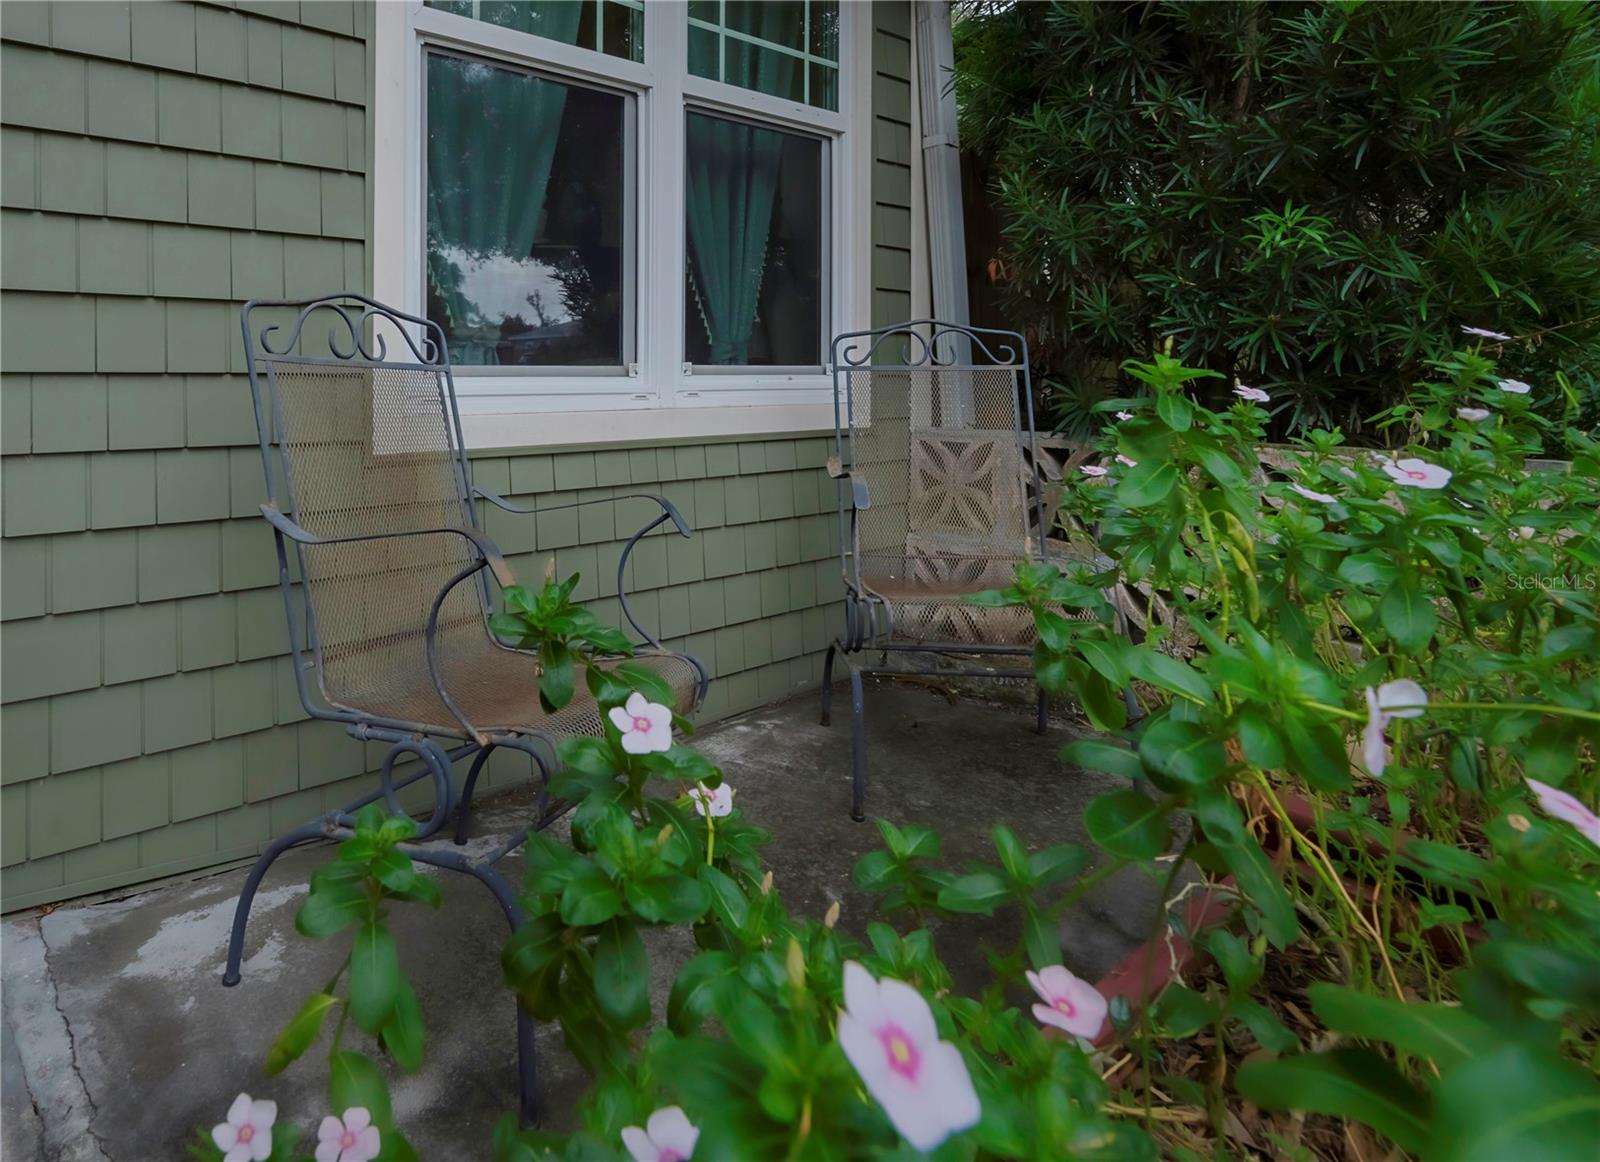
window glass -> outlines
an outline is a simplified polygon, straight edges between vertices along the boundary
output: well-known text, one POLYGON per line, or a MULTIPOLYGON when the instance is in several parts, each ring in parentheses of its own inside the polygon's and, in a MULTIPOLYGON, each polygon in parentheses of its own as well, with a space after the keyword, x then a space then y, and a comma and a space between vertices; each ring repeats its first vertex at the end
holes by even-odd
POLYGON ((822 363, 824 210, 823 143, 813 138, 698 112, 687 113, 685 234, 687 250, 685 330, 685 359, 692 364, 740 366, 816 366, 822 363))
POLYGON ((631 317, 631 258, 626 252, 624 151, 628 146, 627 97, 443 53, 427 56, 427 314, 444 329, 453 361, 462 365, 622 366, 632 358, 626 324, 631 317))
POLYGON ((831 110, 837 110, 838 35, 839 5, 835 0, 697 0, 687 6, 690 26, 688 68, 692 74, 831 110))
POLYGON ((426 0, 426 6, 481 20, 488 23, 635 61, 643 61, 643 0, 426 0))

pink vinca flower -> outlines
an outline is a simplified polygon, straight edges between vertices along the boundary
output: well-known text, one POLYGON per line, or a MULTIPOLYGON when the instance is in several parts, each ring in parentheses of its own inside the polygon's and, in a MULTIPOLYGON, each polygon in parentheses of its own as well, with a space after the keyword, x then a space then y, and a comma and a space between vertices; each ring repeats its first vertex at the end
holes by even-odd
POLYGON ((318 1129, 318 1144, 315 1151, 316 1162, 370 1162, 380 1153, 380 1134, 378 1128, 373 1125, 369 1111, 363 1107, 352 1107, 344 1111, 342 1118, 329 1115, 323 1118, 318 1129))
POLYGON ((613 707, 609 713, 611 721, 621 733, 621 745, 628 754, 639 754, 668 751, 672 746, 671 727, 672 712, 665 706, 647 701, 641 693, 634 691, 629 697, 623 707, 613 707))
POLYGON ((276 1119, 277 1108, 275 1101, 255 1101, 246 1093, 240 1093, 229 1108, 226 1122, 214 1126, 211 1132, 213 1142, 223 1153, 224 1162, 262 1162, 270 1156, 273 1147, 271 1129, 276 1119))
POLYGON ((1104 477, 1107 473, 1107 469, 1098 465, 1081 465, 1080 472, 1087 476, 1095 478, 1104 477))
POLYGON ((1511 340, 1511 336, 1500 332, 1464 325, 1460 329, 1464 334, 1506 343, 1511 340))
POLYGON ((1270 401, 1270 395, 1262 389, 1246 386, 1241 384, 1234 389, 1234 394, 1245 400, 1258 403, 1265 403, 1270 401))
POLYGON ((1324 504, 1335 502, 1336 498, 1332 495, 1316 491, 1297 484, 1289 484, 1290 490, 1305 498, 1324 504))
POLYGON ((930 1151, 950 1135, 977 1124, 982 1110, 963 1057, 955 1046, 939 1039, 932 1011, 917 990, 895 979, 875 980, 861 964, 851 961, 844 965, 845 1008, 838 1017, 839 1044, 872 1097, 881 1105, 897 1131, 918 1151, 930 1151))
POLYGON ((1488 409, 1464 407, 1456 410, 1456 417, 1466 421, 1476 423, 1488 418, 1492 414, 1488 409))
POLYGON ((1119 420, 1127 420, 1133 418, 1133 414, 1124 410, 1120 410, 1115 413, 1115 417, 1119 420))
POLYGON ((1375 777, 1382 777, 1387 762, 1388 752, 1385 733, 1388 722, 1395 718, 1411 718, 1421 716, 1428 701, 1426 692, 1415 681, 1403 679, 1383 684, 1379 688, 1366 687, 1365 694, 1368 710, 1368 720, 1363 732, 1363 759, 1370 773, 1375 777))
POLYGON ((1398 483, 1413 487, 1431 490, 1441 489, 1447 484, 1453 475, 1450 470, 1417 458, 1408 458, 1397 461, 1383 460, 1380 465, 1383 471, 1398 483))
POLYGON ((1498 388, 1502 391, 1514 394, 1525 395, 1531 391, 1531 385, 1520 380, 1507 378, 1496 381, 1498 388))
POLYGON ((703 783, 689 790, 689 797, 693 802, 697 813, 703 816, 724 817, 732 811, 733 789, 725 782, 714 789, 706 788, 703 783))
POLYGON ((1060 1029, 1087 1042, 1092 1042, 1103 1026, 1108 1008, 1108 1001, 1094 986, 1076 976, 1063 966, 1053 965, 1036 972, 1029 971, 1024 975, 1042 1002, 1032 1005, 1033 1015, 1043 1024, 1060 1029))
POLYGON ((1137 466, 1137 461, 1130 458, 1122 454, 1118 454, 1115 458, 1118 462, 1128 467, 1132 467, 1137 466))
POLYGON ((655 1110, 647 1120, 645 1127, 627 1126, 621 1132, 622 1142, 636 1162, 685 1162, 692 1157, 700 1132, 689 1120, 680 1106, 670 1106, 655 1110))
POLYGON ((1570 824, 1590 842, 1600 848, 1600 817, 1571 794, 1531 778, 1524 779, 1536 795, 1539 805, 1546 814, 1570 824))

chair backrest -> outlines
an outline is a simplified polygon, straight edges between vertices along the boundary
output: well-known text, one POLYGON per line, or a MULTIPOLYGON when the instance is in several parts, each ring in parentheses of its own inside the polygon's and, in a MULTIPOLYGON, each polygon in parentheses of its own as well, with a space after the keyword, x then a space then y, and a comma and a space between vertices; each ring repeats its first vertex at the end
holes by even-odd
POLYGON ((1039 556, 1037 504, 1039 500, 1027 351, 1023 336, 926 320, 837 336, 832 351, 836 410, 836 451, 842 462, 860 471, 867 481, 871 505, 856 515, 853 547, 847 512, 843 547, 847 575, 867 581, 925 575, 941 561, 960 562, 982 571, 987 560, 998 564, 1001 585, 1010 577, 1010 563, 1039 556))
MULTIPOLYGON (((437 325, 349 293, 302 301, 251 302, 242 311, 246 355, 268 487, 274 503, 310 533, 325 538, 420 532, 447 527, 476 526, 445 341, 437 325)), ((347 710, 390 701, 395 689, 428 682, 424 628, 434 599, 447 582, 476 558, 469 541, 456 534, 430 534, 294 547, 305 588, 305 629, 324 699, 347 710)), ((448 597, 439 619, 442 647, 484 640, 485 590, 463 583, 448 597)), ((293 636, 296 606, 285 577, 285 597, 293 636)))

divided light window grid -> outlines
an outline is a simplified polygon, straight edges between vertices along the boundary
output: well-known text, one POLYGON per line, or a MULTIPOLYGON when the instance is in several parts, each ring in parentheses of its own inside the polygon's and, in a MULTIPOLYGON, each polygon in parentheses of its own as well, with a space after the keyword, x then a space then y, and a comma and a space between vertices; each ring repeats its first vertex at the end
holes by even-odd
POLYGON ((641 0, 426 0, 426 7, 523 35, 513 38, 451 22, 444 37, 421 36, 421 251, 418 255, 424 311, 444 329, 454 363, 467 375, 516 390, 502 377, 635 376, 652 334, 656 349, 643 373, 660 380, 703 373, 820 375, 834 318, 834 167, 840 139, 840 9, 836 0, 645 2, 641 0), (670 241, 681 262, 673 271, 646 260, 670 241), (634 64, 585 65, 571 48, 634 64), (683 323, 675 338, 660 328, 667 312, 683 323), (722 84, 765 96, 759 99, 719 93, 722 84), (648 33, 646 23, 671 19, 677 26, 648 33), (638 189, 647 158, 651 188, 638 189), (669 134, 662 116, 680 122, 669 134))

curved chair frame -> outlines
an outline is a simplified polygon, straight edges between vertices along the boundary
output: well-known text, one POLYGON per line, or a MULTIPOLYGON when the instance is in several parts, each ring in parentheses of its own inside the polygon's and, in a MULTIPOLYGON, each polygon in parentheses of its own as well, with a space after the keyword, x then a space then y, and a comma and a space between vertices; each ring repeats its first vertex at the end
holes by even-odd
MULTIPOLYGON (((405 814, 396 792, 425 778, 432 780, 433 808, 412 841, 399 847, 414 860, 473 876, 491 891, 514 931, 526 920, 514 889, 495 865, 567 809, 549 799, 548 780, 557 763, 557 734, 539 729, 486 730, 473 723, 450 693, 438 652, 439 616, 447 598, 461 583, 474 579, 486 625, 491 609, 490 575, 501 588, 515 583, 511 570, 479 522, 475 501, 482 500, 511 513, 534 514, 626 499, 647 499, 662 510, 627 540, 618 565, 617 592, 626 622, 657 652, 668 653, 657 637, 638 623, 626 598, 625 581, 629 556, 642 537, 670 521, 679 535, 689 537, 693 531, 672 503, 659 495, 640 493, 531 508, 520 507, 471 481, 445 336, 437 324, 349 291, 303 300, 252 300, 241 309, 244 350, 269 498, 260 510, 274 530, 280 590, 288 624, 296 692, 310 717, 341 723, 353 739, 390 743, 378 773, 378 788, 277 838, 260 855, 240 893, 229 942, 223 985, 238 985, 246 926, 254 895, 271 864, 289 849, 315 840, 341 840, 352 836, 357 810, 381 799, 392 813, 405 814), (335 538, 320 538, 297 523, 293 479, 286 451, 274 445, 274 434, 285 430, 275 378, 265 371, 268 362, 336 367, 395 368, 435 373, 443 393, 452 465, 461 508, 459 525, 335 538), (428 675, 437 695, 456 721, 451 731, 330 704, 305 673, 323 666, 322 645, 309 586, 296 598, 293 577, 306 575, 303 549, 308 546, 453 533, 471 546, 472 561, 444 583, 433 600, 424 628, 428 675), (473 793, 490 754, 498 748, 526 753, 540 779, 536 816, 530 826, 487 854, 476 855, 428 844, 455 816, 454 844, 465 844, 469 831, 473 793), (324 341, 331 357, 297 355, 313 320, 329 327, 324 341), (420 760, 420 768, 396 780, 393 766, 405 756, 420 760), (262 322, 257 315, 295 310, 292 324, 262 322), (458 791, 454 764, 470 758, 470 767, 458 791), (390 333, 401 337, 400 359, 390 359, 390 333)), ((527 1126, 541 1121, 532 1018, 518 1006, 519 1114, 527 1126)), ((678 654, 698 675, 693 704, 702 704, 710 678, 702 664, 678 654)))

